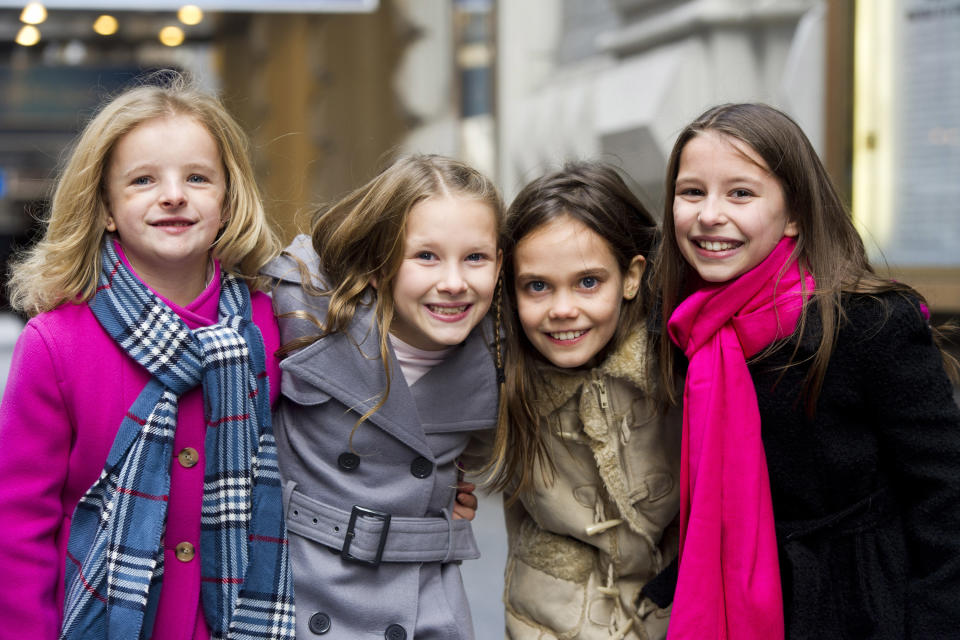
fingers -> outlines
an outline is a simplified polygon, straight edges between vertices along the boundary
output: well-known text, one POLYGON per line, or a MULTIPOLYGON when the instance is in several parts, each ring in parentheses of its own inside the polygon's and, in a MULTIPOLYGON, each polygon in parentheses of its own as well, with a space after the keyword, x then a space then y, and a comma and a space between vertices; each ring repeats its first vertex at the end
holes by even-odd
POLYGON ((474 493, 476 486, 472 483, 463 481, 459 481, 457 487, 458 491, 454 505, 453 514, 454 519, 474 520, 478 506, 478 500, 474 493))

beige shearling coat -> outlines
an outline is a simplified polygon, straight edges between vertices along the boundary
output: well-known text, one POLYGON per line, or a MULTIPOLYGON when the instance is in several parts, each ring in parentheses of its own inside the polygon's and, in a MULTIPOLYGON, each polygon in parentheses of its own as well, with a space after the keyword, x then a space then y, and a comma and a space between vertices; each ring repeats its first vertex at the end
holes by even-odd
POLYGON ((506 638, 513 640, 609 640, 613 638, 636 640, 665 638, 669 612, 638 596, 641 588, 677 555, 676 517, 679 509, 680 416, 662 416, 648 395, 650 387, 645 368, 646 332, 638 330, 597 368, 585 371, 543 367, 546 390, 540 406, 547 447, 557 471, 552 484, 544 484, 538 467, 534 489, 507 509, 508 555, 505 577, 506 638))

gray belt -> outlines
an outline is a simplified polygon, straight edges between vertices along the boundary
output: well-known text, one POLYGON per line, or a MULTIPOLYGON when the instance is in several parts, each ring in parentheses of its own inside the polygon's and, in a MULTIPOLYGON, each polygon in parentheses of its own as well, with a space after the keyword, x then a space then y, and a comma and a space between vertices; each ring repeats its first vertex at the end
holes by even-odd
POLYGON ((343 559, 374 565, 384 562, 447 562, 479 558, 480 555, 469 520, 452 520, 448 511, 444 510, 444 517, 400 517, 357 505, 348 511, 322 503, 297 491, 295 483, 287 483, 284 490, 287 531, 339 551, 343 559))

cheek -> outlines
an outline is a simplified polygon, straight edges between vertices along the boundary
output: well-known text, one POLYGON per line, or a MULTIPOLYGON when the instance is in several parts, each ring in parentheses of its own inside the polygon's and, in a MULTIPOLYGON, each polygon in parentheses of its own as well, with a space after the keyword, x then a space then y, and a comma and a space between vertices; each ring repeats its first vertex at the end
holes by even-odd
POLYGON ((530 337, 531 332, 536 333, 536 328, 539 324, 540 316, 537 306, 529 301, 522 298, 517 298, 517 313, 521 326, 526 334, 530 337))

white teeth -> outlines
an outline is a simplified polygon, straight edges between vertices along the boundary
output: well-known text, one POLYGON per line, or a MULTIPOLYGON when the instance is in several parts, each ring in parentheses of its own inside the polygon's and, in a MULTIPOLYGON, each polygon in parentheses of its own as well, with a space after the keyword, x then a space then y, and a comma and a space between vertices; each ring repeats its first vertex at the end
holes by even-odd
POLYGON ((563 341, 572 340, 579 337, 585 333, 586 333, 586 330, 578 330, 576 331, 570 331, 550 333, 548 334, 554 339, 563 341))
POLYGON ((702 248, 709 251, 720 251, 734 249, 741 243, 722 241, 698 241, 697 244, 702 248))
POLYGON ((468 307, 468 305, 464 305, 453 307, 428 305, 428 308, 434 313, 442 315, 456 315, 464 312, 468 307))

